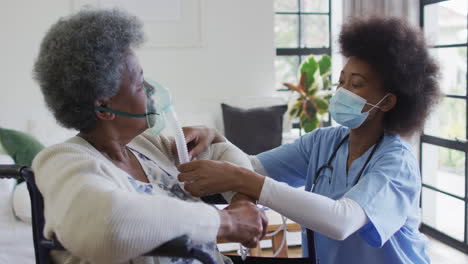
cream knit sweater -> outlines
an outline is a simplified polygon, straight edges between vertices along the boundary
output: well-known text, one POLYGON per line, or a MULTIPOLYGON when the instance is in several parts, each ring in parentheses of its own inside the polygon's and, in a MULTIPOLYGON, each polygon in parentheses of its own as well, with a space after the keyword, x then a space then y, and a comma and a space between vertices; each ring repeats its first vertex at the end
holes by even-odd
MULTIPOLYGON (((220 220, 216 209, 201 202, 189 202, 162 195, 149 196, 137 193, 128 180, 128 174, 117 167, 86 141, 79 137, 74 137, 62 143, 49 147, 38 154, 33 163, 37 184, 44 198, 44 206, 45 222, 44 233, 47 238, 55 236, 69 252, 57 252, 53 254, 55 261, 62 263, 143 263, 147 264, 160 263, 157 258, 139 256, 178 236, 186 234, 196 243, 215 242, 220 220)), ((171 141, 163 136, 155 137, 145 132, 127 145, 157 162, 162 169, 173 175, 178 175, 175 159, 171 151, 171 141)), ((204 159, 212 159, 228 161, 244 167, 251 168, 249 159, 238 149, 227 143, 213 144, 203 156, 204 159)))

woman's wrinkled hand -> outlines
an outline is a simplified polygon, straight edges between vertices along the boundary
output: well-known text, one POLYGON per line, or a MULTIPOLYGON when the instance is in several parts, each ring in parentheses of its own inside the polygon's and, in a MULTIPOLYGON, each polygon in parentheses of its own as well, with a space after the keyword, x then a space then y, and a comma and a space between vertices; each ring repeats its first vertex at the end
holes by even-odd
POLYGON ((228 162, 208 160, 197 160, 177 166, 180 172, 178 176, 179 181, 184 182, 184 189, 193 195, 198 197, 221 193, 233 190, 235 191, 238 184, 238 177, 241 173, 240 170, 243 169, 228 162))
POLYGON ((252 202, 241 200, 231 204, 223 210, 219 211, 221 219, 221 224, 218 233, 218 237, 231 242, 237 242, 242 243, 245 247, 254 248, 260 240, 265 234, 268 221, 263 209, 259 208, 252 202))
MULTIPOLYGON (((197 156, 201 153, 205 151, 210 145, 214 143, 225 142, 224 136, 222 136, 214 129, 203 126, 193 126, 189 127, 182 127, 185 137, 185 139, 189 153, 189 157, 192 158, 197 156)), ((178 153, 174 144, 172 150, 174 154, 178 153)))

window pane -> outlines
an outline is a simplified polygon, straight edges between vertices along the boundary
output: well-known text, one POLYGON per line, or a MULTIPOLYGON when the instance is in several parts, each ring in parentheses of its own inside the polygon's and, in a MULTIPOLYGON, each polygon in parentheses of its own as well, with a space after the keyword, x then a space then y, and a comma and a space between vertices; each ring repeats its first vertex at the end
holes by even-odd
POLYGON ((467 54, 467 47, 458 47, 456 48, 438 48, 430 49, 431 54, 436 58, 438 63, 439 63, 441 74, 440 84, 442 92, 446 94, 459 95, 466 95, 466 88, 467 60, 466 62, 467 54))
POLYGON ((282 84, 285 82, 287 82, 295 84, 297 83, 297 73, 299 62, 299 57, 297 56, 277 56, 275 60, 276 75, 276 79, 277 87, 280 88, 285 88, 282 84))
POLYGON ((423 183, 430 185, 444 191, 463 197, 465 196, 465 152, 450 149, 428 144, 423 144, 422 153, 422 175, 423 183))
POLYGON ((298 12, 298 1, 296 0, 275 0, 274 3, 274 8, 275 12, 298 12))
POLYGON ((452 0, 449 1, 428 5, 424 7, 424 29, 425 35, 431 45, 458 44, 467 42, 467 0, 452 0))
POLYGON ((301 6, 302 12, 329 12, 329 1, 327 0, 301 0, 301 6))
POLYGON ((464 213, 464 202, 460 200, 432 190, 423 187, 422 196, 422 222, 458 240, 463 241, 464 233, 464 222, 465 218, 464 213))
POLYGON ((428 119, 426 125, 424 132, 426 134, 453 140, 457 137, 457 138, 466 139, 466 102, 464 99, 448 98, 444 98, 428 119))
POLYGON ((327 15, 302 15, 302 34, 301 47, 317 48, 318 47, 329 47, 329 23, 327 15))
POLYGON ((298 15, 275 15, 275 44, 277 48, 283 48, 298 47, 298 15))

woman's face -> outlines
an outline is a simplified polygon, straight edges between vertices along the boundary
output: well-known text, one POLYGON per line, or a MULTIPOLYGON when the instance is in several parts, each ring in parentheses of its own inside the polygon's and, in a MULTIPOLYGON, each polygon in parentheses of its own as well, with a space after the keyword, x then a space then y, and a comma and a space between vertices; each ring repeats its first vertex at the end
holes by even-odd
MULTIPOLYGON (((129 51, 124 58, 124 67, 118 93, 106 102, 108 108, 124 112, 136 114, 142 114, 146 113, 146 108, 147 94, 145 88, 145 84, 143 76, 143 71, 136 56, 133 52, 129 51)), ((125 126, 129 126, 131 121, 131 126, 137 128, 146 129, 147 127, 146 118, 138 118, 116 115, 114 121, 121 123, 122 122, 125 126)))
MULTIPOLYGON (((350 57, 343 69, 340 76, 339 82, 339 86, 352 92, 367 100, 367 102, 374 105, 378 103, 387 93, 384 89, 383 82, 381 78, 372 68, 369 64, 362 60, 356 57, 350 57)), ((367 105, 363 108, 363 112, 367 111, 373 106, 367 105)))

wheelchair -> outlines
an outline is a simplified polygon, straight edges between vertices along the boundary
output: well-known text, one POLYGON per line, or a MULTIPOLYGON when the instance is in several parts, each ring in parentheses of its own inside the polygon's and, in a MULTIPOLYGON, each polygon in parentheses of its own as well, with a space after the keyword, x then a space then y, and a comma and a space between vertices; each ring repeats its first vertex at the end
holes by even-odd
MULTIPOLYGON (((44 209, 43 198, 36 185, 33 171, 29 168, 25 166, 15 165, 0 165, 0 180, 4 178, 12 178, 18 180, 22 180, 26 181, 27 186, 31 201, 33 239, 36 263, 39 264, 52 264, 49 254, 51 250, 66 250, 57 239, 46 239, 43 235, 44 220, 43 209, 44 209)), ((143 256, 173 257, 182 258, 195 259, 204 264, 216 264, 209 254, 199 249, 190 246, 188 237, 185 235, 167 242, 147 253, 143 256)), ((238 256, 228 256, 235 264, 239 263, 248 264, 307 264, 312 263, 311 259, 305 258, 279 258, 257 257, 247 257, 244 261, 238 256)), ((208 203, 226 203, 220 194, 208 197, 201 198, 208 203)))

